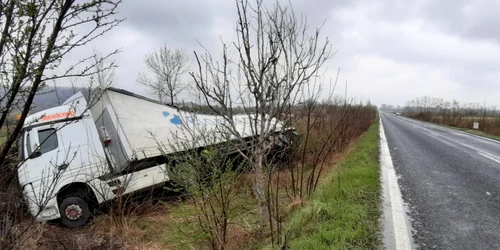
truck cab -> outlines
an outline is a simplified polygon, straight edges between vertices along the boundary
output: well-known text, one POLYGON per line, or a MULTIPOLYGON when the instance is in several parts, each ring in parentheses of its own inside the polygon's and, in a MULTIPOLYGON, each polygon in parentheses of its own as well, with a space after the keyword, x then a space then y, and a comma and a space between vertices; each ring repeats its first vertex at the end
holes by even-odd
POLYGON ((69 221, 66 225, 71 226, 79 221, 86 221, 90 216, 88 208, 79 206, 90 206, 79 200, 91 198, 95 202, 100 202, 89 182, 95 178, 87 173, 97 173, 101 170, 107 168, 104 153, 94 121, 89 111, 84 109, 87 104, 81 93, 73 99, 59 106, 30 115, 25 121, 19 141, 19 155, 21 162, 18 167, 18 174, 24 197, 28 205, 30 213, 40 221, 53 220, 61 217, 60 209, 62 208, 69 221), (93 197, 87 197, 90 193, 93 197))

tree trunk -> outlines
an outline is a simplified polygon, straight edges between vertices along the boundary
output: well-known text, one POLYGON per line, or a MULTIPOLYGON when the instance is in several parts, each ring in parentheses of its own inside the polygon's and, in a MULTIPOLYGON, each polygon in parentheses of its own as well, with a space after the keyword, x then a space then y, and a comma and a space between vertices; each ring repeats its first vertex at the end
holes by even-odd
MULTIPOLYGON (((16 73, 13 79, 14 81, 5 94, 4 98, 5 97, 9 96, 8 100, 5 106, 1 115, 0 120, 0 130, 4 125, 15 101, 20 88, 22 82, 25 77, 28 63, 31 56, 32 44, 33 39, 36 33, 35 27, 31 27, 31 30, 27 46, 27 51, 21 67, 16 73)), ((14 9, 15 1, 11 1, 6 12, 6 19, 0 42, 0 56, 2 56, 6 41, 9 34, 9 29, 12 24, 12 16, 14 9)))
POLYGON ((35 77, 24 107, 19 120, 14 129, 8 138, 4 145, 0 154, 0 162, 4 161, 12 146, 15 142, 22 129, 25 120, 29 112, 35 96, 37 92, 39 86, 42 81, 43 73, 53 51, 55 46, 56 41, 62 26, 62 23, 67 13, 72 5, 74 1, 72 0, 67 0, 62 7, 50 37, 48 41, 47 47, 39 66, 37 69, 35 77))
POLYGON ((170 90, 170 105, 174 106, 174 93, 172 87, 170 90))
MULTIPOLYGON (((255 183, 256 183, 254 192, 258 202, 258 209, 260 216, 260 221, 259 226, 263 229, 268 226, 269 220, 269 214, 267 201, 266 190, 266 183, 263 168, 263 158, 264 156, 262 148, 257 148, 254 153, 254 163, 255 179, 255 183)), ((259 147, 261 146, 256 146, 259 147)))

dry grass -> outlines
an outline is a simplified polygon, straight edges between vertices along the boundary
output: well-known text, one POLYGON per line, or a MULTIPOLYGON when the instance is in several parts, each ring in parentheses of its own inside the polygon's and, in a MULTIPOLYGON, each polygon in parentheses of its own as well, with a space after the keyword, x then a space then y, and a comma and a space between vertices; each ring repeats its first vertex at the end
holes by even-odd
POLYGON ((16 225, 13 229, 18 234, 22 234, 14 247, 21 249, 118 249, 168 249, 168 245, 161 241, 161 236, 156 232, 162 232, 167 224, 170 223, 165 215, 167 212, 167 206, 160 204, 147 204, 141 205, 141 209, 134 214, 126 217, 126 226, 121 227, 117 227, 113 221, 112 216, 108 215, 97 216, 88 227, 74 229, 70 229, 62 227, 56 224, 40 223, 32 221, 25 221, 16 225), (149 228, 141 228, 141 224, 145 221, 151 221, 149 228))

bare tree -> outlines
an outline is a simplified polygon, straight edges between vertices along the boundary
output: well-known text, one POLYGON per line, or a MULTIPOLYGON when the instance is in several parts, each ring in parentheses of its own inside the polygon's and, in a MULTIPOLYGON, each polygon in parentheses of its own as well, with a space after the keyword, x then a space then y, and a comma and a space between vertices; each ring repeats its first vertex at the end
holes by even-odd
POLYGON ((189 59, 185 52, 185 50, 180 48, 170 48, 165 45, 158 50, 147 54, 144 59, 146 65, 148 69, 155 76, 151 79, 144 73, 139 73, 137 81, 141 84, 147 87, 150 92, 157 97, 159 102, 167 102, 173 106, 175 99, 181 91, 185 90, 186 86, 181 80, 181 76, 187 72, 189 59))
POLYGON ((203 95, 207 104, 218 114, 228 121, 228 129, 233 132, 235 137, 242 139, 248 136, 239 133, 236 127, 241 125, 241 121, 235 119, 233 115, 233 105, 238 104, 243 106, 251 124, 245 124, 256 137, 252 137, 249 153, 241 151, 242 155, 248 159, 255 173, 254 193, 258 201, 258 209, 261 217, 260 222, 261 227, 270 224, 269 207, 269 201, 266 192, 266 179, 264 171, 267 157, 270 152, 269 144, 276 139, 276 131, 287 129, 275 118, 299 102, 301 91, 309 85, 310 80, 318 76, 323 65, 333 54, 328 37, 323 42, 320 36, 320 28, 310 32, 305 16, 298 17, 290 6, 283 6, 277 0, 271 8, 265 5, 262 0, 256 0, 254 4, 247 0, 237 0, 236 4, 238 17, 236 27, 237 41, 231 44, 222 43, 222 57, 220 61, 215 60, 207 50, 204 55, 199 55, 195 52, 199 71, 191 73, 197 88, 203 95), (236 56, 232 58, 233 48, 236 56))
MULTIPOLYGON (((24 122, 29 112, 36 94, 45 82, 68 77, 85 76, 94 75, 98 70, 95 63, 86 64, 94 58, 93 54, 74 63, 67 63, 67 70, 61 70, 60 66, 67 55, 76 48, 84 46, 107 32, 119 24, 123 20, 114 18, 121 0, 89 0, 85 1, 65 0, 38 0, 26 1, 8 0, 2 6, 2 15, 0 15, 0 22, 3 26, 0 42, 0 55, 1 67, 0 84, 5 90, 1 97, 1 106, 0 129, 6 125, 7 118, 17 106, 21 114, 3 147, 0 153, 0 162, 4 161, 22 128, 24 122)), ((116 50, 101 58, 102 60, 119 52, 116 50)), ((113 67, 113 64, 105 67, 113 67)))

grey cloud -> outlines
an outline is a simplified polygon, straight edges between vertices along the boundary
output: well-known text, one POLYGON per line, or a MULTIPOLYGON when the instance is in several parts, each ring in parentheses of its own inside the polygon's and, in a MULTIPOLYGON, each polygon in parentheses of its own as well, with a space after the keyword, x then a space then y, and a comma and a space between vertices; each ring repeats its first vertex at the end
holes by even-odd
POLYGON ((500 2, 494 0, 480 1, 452 0, 445 0, 443 1, 428 1, 426 5, 423 6, 423 13, 428 19, 433 21, 444 30, 471 39, 490 39, 500 44, 500 34, 498 31, 500 28, 500 15, 497 14, 500 12, 500 2))
MULTIPOLYGON (((334 1, 330 0, 318 0, 312 1, 296 0, 292 0, 291 3, 295 13, 298 17, 302 14, 306 15, 308 22, 312 27, 316 27, 320 25, 325 22, 326 25, 333 24, 333 23, 329 17, 333 9, 343 7, 350 6, 355 2, 348 0, 338 0, 334 1)), ((283 1, 284 5, 289 1, 283 1)))
POLYGON ((410 1, 385 1, 359 0, 354 2, 351 6, 361 3, 365 8, 369 9, 369 17, 375 20, 384 20, 395 23, 411 19, 420 19, 440 29, 444 32, 452 33, 470 39, 490 39, 500 43, 500 33, 495 31, 500 29, 500 1, 492 0, 481 1, 461 0, 432 0, 410 1))
MULTIPOLYGON (((407 91, 404 99, 423 94, 434 95, 448 99, 457 98, 466 101, 480 101, 473 98, 485 98, 499 105, 496 93, 500 92, 500 86, 494 82, 500 78, 497 68, 500 63, 500 16, 495 15, 500 11, 500 1, 450 0, 433 0, 411 1, 398 0, 388 1, 360 0, 356 1, 346 0, 290 0, 297 15, 307 14, 309 27, 314 28, 326 21, 322 34, 331 38, 333 47, 339 49, 339 53, 328 65, 332 72, 338 66, 342 67, 341 76, 353 84, 353 95, 359 94, 375 100, 402 102, 401 91, 407 91), (384 63, 397 69, 366 70, 367 65, 359 66, 359 58, 369 62, 384 63), (444 86, 429 89, 426 93, 419 84, 425 82, 426 86, 439 86, 442 80, 454 88, 452 95, 444 86), (398 88, 384 89, 371 83, 377 82, 394 81, 398 88), (416 28, 406 27, 414 24, 423 26, 416 28), (397 77, 405 74, 412 77, 397 77)), ((135 83, 136 73, 144 67, 142 59, 144 54, 165 43, 171 46, 184 47, 190 52, 194 50, 200 51, 199 41, 213 53, 220 51, 218 35, 229 36, 233 34, 236 17, 234 0, 181 1, 145 0, 138 1, 128 0, 121 5, 120 16, 128 18, 119 29, 99 41, 101 48, 113 48, 114 44, 127 44, 123 52, 117 59, 117 63, 123 66, 116 72, 121 81, 118 86, 139 91, 141 87, 135 83), (141 40, 123 43, 122 38, 131 36, 141 40), (126 33, 131 31, 140 35, 126 33)), ((285 3, 289 0, 278 0, 285 3)))
POLYGON ((202 40, 210 36, 210 29, 213 24, 214 9, 214 5, 207 1, 165 1, 144 0, 140 1, 128 1, 123 4, 119 14, 127 18, 123 24, 149 36, 163 43, 169 43, 178 46, 190 47, 198 45, 198 40, 202 40))

